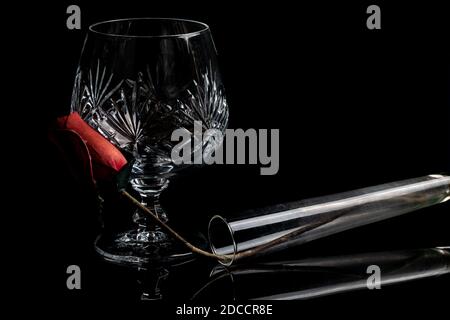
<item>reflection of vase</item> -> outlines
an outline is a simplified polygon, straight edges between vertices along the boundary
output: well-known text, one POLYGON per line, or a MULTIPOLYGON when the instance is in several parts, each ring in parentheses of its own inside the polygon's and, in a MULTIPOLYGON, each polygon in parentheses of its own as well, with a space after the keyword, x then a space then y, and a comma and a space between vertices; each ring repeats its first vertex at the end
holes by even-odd
POLYGON ((198 301, 209 300, 216 295, 220 295, 223 302, 222 294, 225 287, 230 294, 229 299, 235 301, 260 300, 299 300, 310 299, 357 290, 365 290, 374 289, 370 285, 377 285, 381 288, 386 285, 396 284, 450 273, 450 252, 448 247, 444 248, 419 249, 356 254, 339 256, 307 258, 296 260, 268 262, 250 265, 227 268, 220 265, 213 269, 210 281, 194 294, 192 299, 198 301), (380 270, 379 284, 373 282, 368 278, 373 274, 367 271, 369 266, 374 266, 380 270))
MULTIPOLYGON (((212 38, 206 25, 190 21, 166 19, 132 19, 100 23, 91 27, 84 46, 75 82, 72 100, 72 110, 78 112, 87 122, 121 150, 133 157, 135 161, 131 172, 130 188, 141 197, 141 203, 156 213, 165 222, 168 217, 159 204, 159 196, 168 185, 169 179, 177 168, 171 158, 172 148, 179 142, 171 140, 172 131, 181 128, 193 134, 194 121, 201 121, 203 128, 224 131, 228 120, 228 109, 217 65, 212 38)), ((155 249, 161 255, 161 248, 169 248, 171 244, 167 236, 153 224, 141 212, 137 211, 132 216, 134 227, 124 230, 114 239, 116 250, 108 243, 107 248, 98 248, 103 255, 109 253, 108 258, 116 261, 145 262, 149 256, 155 258, 155 249)), ((210 141, 203 141, 202 148, 204 152, 211 152, 210 141)))

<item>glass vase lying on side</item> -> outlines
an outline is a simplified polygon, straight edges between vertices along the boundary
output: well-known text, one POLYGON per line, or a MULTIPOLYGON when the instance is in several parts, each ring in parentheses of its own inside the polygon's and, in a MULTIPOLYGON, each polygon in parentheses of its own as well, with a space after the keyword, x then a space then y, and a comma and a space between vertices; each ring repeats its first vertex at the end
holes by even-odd
POLYGON ((231 265, 234 261, 267 253, 303 243, 353 228, 396 216, 446 201, 450 199, 450 177, 445 175, 428 175, 428 176, 384 184, 329 196, 294 202, 258 210, 252 210, 233 220, 228 220, 216 214, 209 222, 208 233, 211 249, 216 254, 222 256, 221 263, 231 265))

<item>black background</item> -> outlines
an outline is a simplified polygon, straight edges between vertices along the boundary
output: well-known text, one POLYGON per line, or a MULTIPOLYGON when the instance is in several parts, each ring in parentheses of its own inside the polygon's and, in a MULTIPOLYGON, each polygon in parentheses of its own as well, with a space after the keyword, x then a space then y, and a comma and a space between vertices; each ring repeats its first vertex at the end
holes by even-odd
MULTIPOLYGON (((29 45, 24 39, 19 40, 27 49, 28 62, 36 67, 34 87, 46 97, 39 100, 48 125, 56 116, 68 112, 74 75, 87 27, 97 21, 129 17, 174 17, 200 20, 209 24, 215 41, 230 108, 230 128, 280 128, 280 170, 276 176, 260 176, 258 166, 227 166, 189 170, 173 181, 162 200, 174 223, 193 217, 189 228, 205 231, 207 218, 218 211, 223 213, 338 192, 433 173, 450 172, 450 114, 449 11, 437 2, 399 2, 393 3, 375 2, 382 10, 382 30, 366 29, 366 9, 372 2, 349 3, 340 1, 309 4, 279 1, 244 6, 244 2, 192 1, 131 1, 113 2, 62 1, 39 6, 39 18, 45 17, 33 33, 29 45), (81 8, 82 30, 66 29, 66 7, 77 3, 81 8)), ((68 302, 111 300, 134 301, 133 285, 124 280, 115 282, 116 274, 96 260, 92 252, 92 240, 96 233, 95 212, 85 191, 73 181, 56 158, 47 152, 45 175, 45 216, 50 232, 48 245, 42 246, 49 255, 47 267, 52 294, 68 302), (79 264, 83 271, 83 289, 75 292, 65 288, 65 268, 70 264, 79 264)), ((445 204, 309 244, 293 252, 300 256, 352 253, 449 245, 449 205, 445 204)), ((431 305, 444 291, 448 297, 449 276, 436 279, 424 280, 374 291, 360 292, 322 299, 323 303, 342 302, 351 307, 355 302, 383 303, 415 300, 431 305)))

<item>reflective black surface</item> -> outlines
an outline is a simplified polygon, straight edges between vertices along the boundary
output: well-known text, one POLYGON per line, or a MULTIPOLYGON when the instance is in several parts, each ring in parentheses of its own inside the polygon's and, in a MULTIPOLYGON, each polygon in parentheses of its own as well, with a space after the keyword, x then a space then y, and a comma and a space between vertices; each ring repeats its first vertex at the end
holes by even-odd
MULTIPOLYGON (((45 7, 45 37, 39 47, 43 49, 38 83, 56 87, 46 108, 47 120, 68 111, 75 70, 86 28, 92 22, 125 16, 174 16, 204 21, 211 26, 219 56, 230 107, 230 128, 280 128, 280 172, 275 176, 260 176, 258 166, 228 166, 191 169, 175 180, 162 200, 173 225, 186 234, 197 232, 205 233, 208 219, 214 213, 232 213, 251 208, 340 192, 391 181, 450 171, 450 90, 448 50, 448 10, 425 4, 382 4, 382 31, 373 34, 365 28, 366 4, 323 3, 298 5, 289 2, 254 6, 229 5, 207 2, 171 4, 97 2, 93 4, 82 1, 83 31, 68 31, 64 24, 64 14, 69 2, 45 7)), ((46 153, 45 182, 45 221, 40 243, 33 243, 45 267, 47 288, 55 298, 76 305, 79 301, 104 302, 120 301, 119 308, 128 302, 159 298, 174 302, 188 300, 208 282, 215 263, 203 260, 141 272, 108 264, 98 259, 92 245, 98 230, 95 200, 74 179, 51 150, 46 153), (66 289, 66 267, 72 264, 78 264, 82 271, 82 289, 74 292, 66 289)), ((450 207, 448 203, 330 237, 266 258, 272 260, 295 260, 307 258, 426 248, 449 245, 450 207)), ((360 290, 318 298, 322 305, 342 301, 343 305, 368 302, 378 305, 402 301, 410 306, 415 301, 434 309, 439 299, 449 294, 449 275, 385 286, 380 290, 360 290)), ((225 278, 206 298, 226 302, 233 296, 225 278)), ((245 284, 243 298, 258 296, 263 281, 256 277, 245 284)))
MULTIPOLYGON (((389 301, 393 295, 401 292, 402 299, 416 298, 431 302, 437 298, 442 298, 441 291, 447 289, 450 283, 448 271, 449 258, 448 253, 439 256, 431 248, 448 244, 448 222, 449 202, 321 239, 274 254, 267 255, 226 269, 213 260, 196 256, 189 259, 157 265, 143 265, 139 268, 119 266, 102 260, 94 251, 93 242, 98 229, 91 227, 96 225, 96 213, 78 202, 59 219, 67 225, 59 234, 63 250, 51 255, 50 266, 55 280, 59 281, 60 292, 67 301, 109 301, 114 300, 133 303, 156 300, 173 304, 182 303, 235 303, 260 298, 286 299, 293 298, 326 300, 334 298, 338 300, 350 295, 364 301, 389 301), (65 268, 71 264, 78 264, 82 271, 82 291, 69 291, 64 288, 66 277, 65 268), (374 264, 381 266, 382 290, 368 290, 364 283, 370 275, 366 272, 368 266, 374 264), (315 295, 310 290, 319 290, 315 295), (299 297, 298 291, 304 292, 299 297), (431 285, 434 291, 429 291, 431 285)), ((182 212, 187 214, 173 215, 172 226, 201 247, 208 246, 202 232, 206 230, 208 212, 214 212, 214 204, 200 206, 197 202, 174 202, 169 200, 182 190, 186 193, 183 184, 195 177, 198 182, 212 174, 227 181, 218 167, 190 170, 175 181, 163 203, 170 212, 182 212)), ((235 204, 235 211, 243 206, 235 204)), ((65 208, 65 203, 61 201, 60 206, 65 208)), ((237 196, 232 192, 227 197, 237 196)), ((212 194, 205 193, 208 197, 213 198, 212 194)), ((195 196, 193 189, 190 196, 195 196)), ((223 197, 227 190, 222 190, 223 197)))
MULTIPOLYGON (((309 300, 342 295, 356 291, 360 298, 372 299, 376 297, 374 290, 367 287, 367 280, 372 273, 367 273, 367 268, 373 264, 381 269, 380 288, 389 295, 403 287, 409 287, 412 291, 410 296, 420 296, 420 290, 432 283, 437 291, 449 284, 450 256, 448 249, 428 248, 326 256, 303 257, 296 260, 266 260, 244 265, 238 265, 228 268, 199 260, 192 260, 170 265, 146 266, 140 269, 127 269, 122 266, 100 263, 93 264, 89 272, 96 277, 86 284, 93 294, 100 296, 100 300, 109 299, 134 302, 159 301, 177 303, 184 302, 191 305, 233 303, 246 303, 250 300, 309 300)), ((291 259, 296 255, 290 254, 291 259)))

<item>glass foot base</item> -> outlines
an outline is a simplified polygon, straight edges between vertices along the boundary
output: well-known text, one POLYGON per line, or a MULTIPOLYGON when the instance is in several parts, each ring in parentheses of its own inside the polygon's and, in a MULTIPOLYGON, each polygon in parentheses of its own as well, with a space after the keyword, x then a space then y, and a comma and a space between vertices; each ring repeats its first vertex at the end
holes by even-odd
POLYGON ((130 230, 126 232, 110 236, 102 234, 95 240, 95 247, 96 251, 104 260, 118 264, 122 264, 140 266, 151 264, 160 264, 169 262, 180 261, 193 258, 193 254, 187 248, 171 239, 163 232, 158 230, 154 231, 146 231, 130 230))

